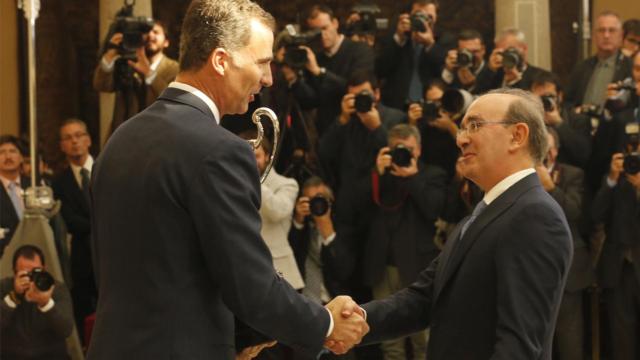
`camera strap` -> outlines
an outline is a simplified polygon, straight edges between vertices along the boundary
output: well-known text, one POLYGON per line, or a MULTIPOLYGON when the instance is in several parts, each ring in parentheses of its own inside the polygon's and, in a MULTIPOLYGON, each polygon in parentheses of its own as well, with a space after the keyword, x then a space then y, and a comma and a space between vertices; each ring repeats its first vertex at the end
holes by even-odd
POLYGON ((408 195, 408 191, 405 191, 400 202, 394 205, 383 205, 380 199, 380 181, 378 172, 374 169, 371 176, 372 182, 372 198, 375 204, 384 210, 389 211, 394 211, 399 209, 404 203, 408 195))

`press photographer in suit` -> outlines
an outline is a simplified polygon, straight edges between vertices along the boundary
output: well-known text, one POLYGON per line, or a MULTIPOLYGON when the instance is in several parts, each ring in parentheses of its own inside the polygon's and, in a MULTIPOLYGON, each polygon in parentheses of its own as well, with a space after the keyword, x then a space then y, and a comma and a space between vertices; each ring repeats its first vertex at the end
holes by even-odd
POLYGON ((534 168, 546 156, 547 144, 542 105, 537 97, 518 89, 500 89, 478 98, 469 108, 461 125, 456 144, 461 148, 460 167, 462 174, 473 181, 485 191, 484 198, 476 207, 470 217, 463 219, 449 237, 441 254, 421 275, 415 283, 383 300, 378 300, 364 305, 371 331, 363 342, 377 342, 404 336, 431 326, 427 357, 431 360, 460 359, 551 359, 554 328, 572 257, 572 241, 569 227, 562 209, 542 187, 534 168))
POLYGON ((195 0, 190 5, 183 20, 179 75, 151 106, 123 124, 113 135, 96 161, 92 175, 92 249, 99 294, 97 313, 88 359, 234 359, 236 354, 234 336, 234 316, 255 330, 311 356, 318 355, 327 337, 346 347, 352 347, 368 329, 360 310, 349 297, 338 297, 324 307, 303 297, 275 272, 268 248, 260 236, 260 186, 255 156, 249 143, 221 127, 218 122, 224 114, 242 114, 262 87, 270 87, 274 18, 250 0, 195 0), (347 318, 340 316, 345 306, 357 312, 347 318))

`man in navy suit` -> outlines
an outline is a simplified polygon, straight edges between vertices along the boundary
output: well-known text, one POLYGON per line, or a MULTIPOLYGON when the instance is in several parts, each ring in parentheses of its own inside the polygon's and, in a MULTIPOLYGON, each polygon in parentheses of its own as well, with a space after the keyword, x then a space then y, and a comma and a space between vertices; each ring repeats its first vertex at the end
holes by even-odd
POLYGON ((457 143, 462 153, 458 163, 462 173, 485 191, 484 197, 470 217, 463 219, 448 239, 441 255, 423 272, 415 283, 387 298, 364 305, 371 331, 364 342, 376 342, 410 334, 430 326, 431 330, 427 356, 430 360, 453 359, 550 359, 554 328, 564 287, 571 262, 572 246, 570 230, 562 210, 541 185, 533 167, 544 159, 547 147, 542 105, 533 95, 518 89, 500 89, 477 99, 466 113, 457 136, 457 143))
POLYGON ((274 270, 269 250, 260 236, 260 187, 255 157, 248 143, 218 125, 222 115, 246 112, 250 102, 263 86, 270 86, 274 19, 250 0, 195 0, 190 5, 183 21, 180 55, 180 73, 156 102, 118 128, 107 143, 92 172, 92 247, 96 279, 100 295, 97 308, 97 317, 88 354, 88 359, 233 359, 236 355, 234 340, 234 316, 258 331, 311 356, 317 355, 328 338, 346 347, 352 346, 369 329, 360 314, 346 318, 341 315, 344 306, 361 313, 349 297, 338 297, 325 308, 301 296, 274 270))

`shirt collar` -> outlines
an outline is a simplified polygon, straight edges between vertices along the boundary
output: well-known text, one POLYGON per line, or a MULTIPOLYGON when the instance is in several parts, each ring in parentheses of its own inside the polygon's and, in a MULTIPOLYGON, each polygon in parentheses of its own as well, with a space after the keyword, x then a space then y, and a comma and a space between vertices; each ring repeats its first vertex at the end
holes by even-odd
POLYGON ((157 59, 151 64, 150 65, 150 69, 153 71, 155 71, 158 67, 164 56, 161 52, 157 57, 157 59))
POLYGON ((488 206, 492 202, 512 186, 527 176, 535 172, 534 168, 528 168, 512 174, 502 180, 486 193, 483 200, 488 206))
POLYGON ((10 179, 3 177, 5 176, 0 175, 0 180, 2 183, 5 189, 8 189, 10 184, 10 183, 14 182, 17 183, 18 186, 21 187, 21 180, 19 174, 18 177, 15 179, 10 179))
POLYGON ((88 170, 90 174, 91 172, 94 161, 91 155, 88 155, 88 156, 83 166, 78 166, 72 163, 70 163, 70 165, 74 174, 80 174, 81 170, 84 169, 88 170))
POLYGON ((220 114, 219 110, 213 100, 206 95, 198 89, 190 85, 181 82, 173 81, 167 86, 171 88, 176 88, 190 93, 201 99, 210 109, 215 119, 218 124, 220 123, 220 114))

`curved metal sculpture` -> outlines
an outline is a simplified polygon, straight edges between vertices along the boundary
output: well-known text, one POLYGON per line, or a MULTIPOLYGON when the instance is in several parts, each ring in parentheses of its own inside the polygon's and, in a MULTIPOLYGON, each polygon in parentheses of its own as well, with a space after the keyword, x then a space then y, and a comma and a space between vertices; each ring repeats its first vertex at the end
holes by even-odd
POLYGON ((261 121, 261 117, 265 116, 271 120, 273 127, 273 133, 274 135, 273 144, 266 168, 260 179, 261 183, 263 183, 267 177, 272 167, 275 160, 278 146, 279 132, 280 131, 279 124, 276 114, 270 109, 266 107, 257 108, 252 115, 252 120, 257 128, 257 138, 249 141, 255 151, 260 145, 264 136, 264 130, 261 121))

